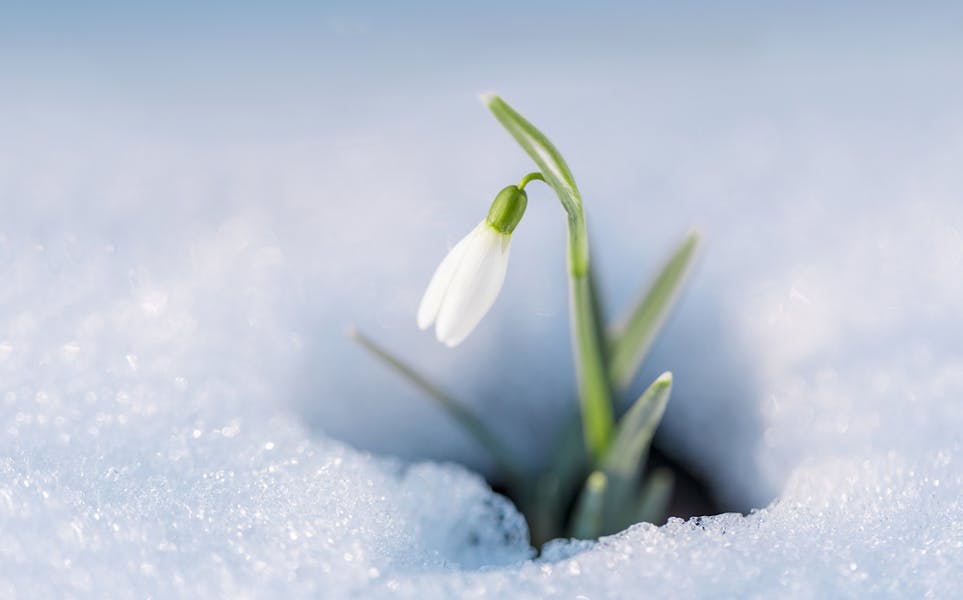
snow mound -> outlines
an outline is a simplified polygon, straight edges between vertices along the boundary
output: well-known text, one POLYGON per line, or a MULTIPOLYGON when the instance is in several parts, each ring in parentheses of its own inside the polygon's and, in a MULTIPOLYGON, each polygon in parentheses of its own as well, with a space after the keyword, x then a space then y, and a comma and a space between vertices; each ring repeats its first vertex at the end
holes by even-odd
POLYGON ((302 430, 280 419, 221 418, 182 406, 158 408, 170 399, 147 394, 128 396, 121 392, 103 399, 78 398, 82 411, 69 406, 76 401, 33 396, 20 403, 9 393, 5 403, 5 456, 0 465, 3 540, 0 544, 0 589, 4 597, 124 596, 189 597, 237 597, 251 593, 281 595, 349 594, 375 583, 410 574, 514 563, 532 556, 524 520, 507 500, 490 492, 482 479, 454 465, 421 464, 410 466, 361 454, 335 442, 309 439, 302 430))
MULTIPOLYGON (((415 463, 363 454, 302 425, 278 390, 304 394, 313 388, 285 382, 304 373, 301 360, 317 361, 303 331, 304 317, 291 298, 304 249, 263 227, 260 212, 249 208, 209 226, 202 222, 153 249, 171 223, 141 229, 147 243, 121 239, 90 226, 5 232, 0 240, 0 276, 7 284, 0 297, 0 379, 2 386, 0 497, 0 595, 39 597, 351 596, 378 597, 623 597, 628 589, 656 596, 953 596, 963 567, 963 469, 958 465, 963 427, 963 362, 953 343, 960 331, 957 272, 963 259, 957 223, 963 209, 934 195, 929 203, 905 202, 867 216, 852 204, 814 241, 792 239, 811 206, 796 207, 778 219, 760 209, 758 220, 717 216, 715 245, 652 362, 676 362, 678 387, 663 435, 671 447, 703 469, 724 498, 760 507, 748 516, 730 514, 637 527, 597 543, 556 541, 534 562, 523 520, 511 505, 459 466, 415 463), (745 243, 777 246, 780 239, 810 250, 752 263, 745 243), (835 235, 831 253, 814 249, 835 235)), ((370 398, 367 357, 349 354, 316 369, 349 369, 357 382, 326 402, 359 409, 353 398, 370 398)), ((395 423, 395 444, 445 436, 414 417, 395 423)))
POLYGON ((428 19, 414 52, 395 38, 342 27, 317 56, 356 57, 315 87, 306 84, 308 40, 275 50, 298 55, 220 65, 196 38, 184 42, 197 71, 156 64, 169 55, 149 43, 128 63, 119 47, 138 37, 118 26, 101 43, 11 64, 0 103, 0 503, 0 598, 122 597, 609 598, 633 597, 958 597, 963 568, 963 159, 959 37, 947 18, 945 40, 907 16, 855 39, 865 15, 857 11, 801 24, 725 18, 735 34, 708 20, 690 31, 690 15, 656 37, 625 31, 610 41, 532 31, 540 53, 558 60, 541 67, 491 52, 489 30, 457 41, 428 19), (504 432, 506 442, 534 466, 545 457, 556 429, 573 410, 560 209, 546 189, 531 185, 528 214, 516 233, 504 292, 476 332, 453 352, 416 331, 414 313, 425 283, 447 248, 480 220, 493 193, 532 167, 473 98, 496 72, 504 96, 549 133, 579 177, 607 308, 624 308, 663 254, 694 223, 706 234, 705 253, 686 293, 636 385, 670 369, 676 382, 658 441, 705 475, 729 513, 656 527, 642 524, 598 543, 555 541, 535 560, 520 514, 456 461, 483 470, 491 466, 484 454, 438 410, 342 336, 350 322, 407 356, 504 432), (399 86, 398 73, 450 49, 453 57, 399 86))

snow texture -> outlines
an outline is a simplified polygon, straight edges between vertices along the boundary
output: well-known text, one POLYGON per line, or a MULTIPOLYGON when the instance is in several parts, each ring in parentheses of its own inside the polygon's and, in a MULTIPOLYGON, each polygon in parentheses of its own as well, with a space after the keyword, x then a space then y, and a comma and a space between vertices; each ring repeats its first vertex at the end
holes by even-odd
MULTIPOLYGON (((7 72, 17 93, 0 102, 0 357, 0 598, 129 597, 601 598, 644 597, 955 597, 963 574, 963 110, 957 35, 894 18, 856 40, 809 23, 776 24, 747 48, 720 34, 693 49, 681 41, 657 40, 672 56, 638 58, 633 35, 611 57, 587 42, 535 73, 496 54, 472 64, 483 35, 450 45, 454 58, 407 87, 329 75, 359 99, 353 106, 275 75, 288 110, 232 91, 246 88, 200 58, 195 68, 224 88, 211 99, 184 74, 116 96, 81 69, 7 72), (555 541, 535 560, 516 509, 456 462, 487 470, 485 454, 431 405, 343 338, 351 322, 415 361, 482 413, 532 465, 545 458, 554 430, 572 409, 561 217, 551 194, 532 183, 528 215, 518 228, 503 295, 466 344, 449 351, 415 328, 415 309, 431 271, 451 244, 483 215, 492 194, 531 167, 475 99, 495 73, 503 95, 548 132, 565 154, 582 188, 607 307, 621 310, 687 227, 697 223, 707 238, 699 269, 636 386, 670 369, 677 382, 659 438, 662 444, 703 472, 730 513, 656 526, 641 524, 598 543, 555 541), (559 99, 555 83, 563 76, 584 83, 559 99), (915 44, 890 42, 904 25, 915 44), (794 28, 821 32, 818 45, 794 28)), ((253 79, 270 71, 255 61, 253 79)))

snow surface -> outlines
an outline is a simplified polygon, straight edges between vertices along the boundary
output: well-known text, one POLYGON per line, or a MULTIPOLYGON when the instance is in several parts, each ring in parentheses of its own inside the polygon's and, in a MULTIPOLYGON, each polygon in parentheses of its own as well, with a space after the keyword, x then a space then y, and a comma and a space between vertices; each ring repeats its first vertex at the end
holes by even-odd
POLYGON ((736 44, 679 49, 674 58, 639 57, 627 46, 600 71, 591 49, 575 47, 573 63, 533 73, 522 64, 497 76, 498 90, 551 135, 572 165, 586 200, 596 260, 612 312, 625 306, 668 248, 694 223, 707 234, 701 265, 638 384, 669 368, 677 383, 659 440, 703 472, 726 507, 755 512, 639 526, 597 544, 556 541, 535 561, 519 513, 453 460, 487 469, 485 456, 433 407, 347 342, 341 332, 351 322, 406 354, 503 429, 510 445, 537 464, 571 403, 561 217, 551 195, 532 186, 529 214, 518 229, 505 290, 491 314, 464 345, 450 352, 414 327, 416 304, 438 259, 481 217, 491 194, 526 171, 529 164, 474 98, 493 77, 484 65, 439 71, 419 86, 355 88, 357 107, 314 90, 284 110, 243 96, 174 98, 163 84, 117 95, 79 79, 8 72, 19 92, 0 101, 0 305, 0 597, 587 597, 956 597, 963 571, 963 129, 958 42, 912 30, 915 45, 891 47, 889 34, 853 41, 828 33, 819 48, 790 36, 766 43, 763 56, 736 44), (553 85, 563 73, 585 83, 559 99, 553 85))

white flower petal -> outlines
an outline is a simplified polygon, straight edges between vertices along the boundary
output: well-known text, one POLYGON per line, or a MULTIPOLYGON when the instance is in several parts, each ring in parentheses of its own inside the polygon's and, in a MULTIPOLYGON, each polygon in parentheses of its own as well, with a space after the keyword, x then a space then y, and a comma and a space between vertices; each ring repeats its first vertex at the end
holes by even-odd
POLYGON ((451 281, 437 316, 436 333, 438 340, 450 347, 457 345, 467 337, 492 306, 504 282, 509 256, 511 236, 496 231, 483 221, 468 237, 470 241, 451 281))
POLYGON ((427 329, 435 321, 449 286, 468 245, 472 233, 469 233, 452 248, 436 269, 431 279, 419 306, 417 317, 418 327, 423 330, 427 329))

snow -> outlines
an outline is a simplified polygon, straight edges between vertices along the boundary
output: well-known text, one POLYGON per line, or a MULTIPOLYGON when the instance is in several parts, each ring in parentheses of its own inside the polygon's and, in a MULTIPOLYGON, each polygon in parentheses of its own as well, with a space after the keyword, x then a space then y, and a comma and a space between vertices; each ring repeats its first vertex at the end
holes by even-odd
MULTIPOLYGON (((357 106, 278 74, 276 96, 233 94, 249 85, 199 58, 198 75, 161 73, 159 82, 126 88, 110 78, 133 73, 121 57, 91 67, 84 58, 39 57, 35 71, 4 67, 16 93, 0 102, 0 327, 0 597, 590 597, 953 597, 963 576, 963 345, 963 170, 963 84, 953 63, 961 44, 935 24, 890 16, 852 39, 830 28, 818 46, 804 34, 816 25, 776 21, 747 49, 721 34, 691 49, 682 40, 622 41, 618 56, 577 44, 538 74, 495 53, 474 64, 476 34, 451 49, 454 58, 406 87, 389 78, 358 84, 348 71, 327 74, 359 97, 357 106), (659 441, 703 472, 727 510, 742 511, 656 527, 644 524, 597 543, 557 541, 536 561, 515 508, 454 461, 488 469, 484 454, 429 404, 341 335, 351 322, 406 355, 487 417, 532 465, 545 456, 554 429, 572 408, 561 216, 551 195, 531 184, 528 215, 518 228, 503 295, 465 344, 451 351, 416 329, 414 312, 432 270, 449 246, 482 216, 492 195, 530 167, 475 97, 493 87, 550 134, 572 167, 585 198, 593 250, 611 312, 624 307, 670 246, 694 223, 706 234, 705 250, 690 286, 637 384, 672 369, 676 383, 659 441), (563 74, 585 83, 559 99, 554 82, 563 74), (638 59, 649 42, 675 53, 638 59), (203 76, 215 77, 211 88, 191 87, 203 76)), ((275 75, 270 61, 251 65, 255 76, 275 75)))

